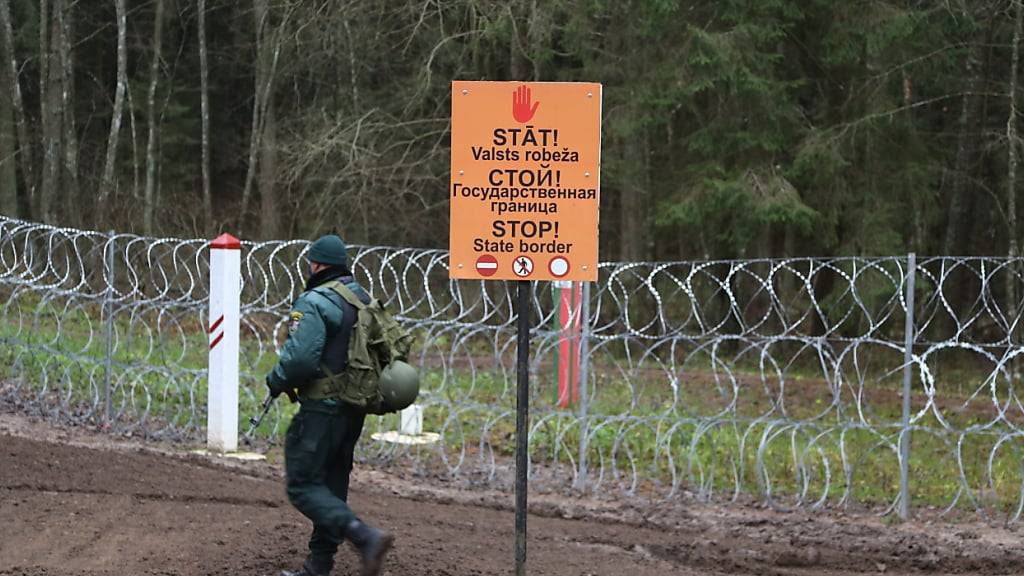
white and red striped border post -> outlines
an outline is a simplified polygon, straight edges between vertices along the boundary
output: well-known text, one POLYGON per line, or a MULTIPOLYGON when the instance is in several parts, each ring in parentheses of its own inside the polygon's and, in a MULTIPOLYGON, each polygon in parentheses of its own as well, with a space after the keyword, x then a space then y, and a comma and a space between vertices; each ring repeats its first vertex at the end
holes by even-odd
POLYGON ((210 286, 208 335, 209 339, 207 444, 210 451, 225 452, 237 451, 238 445, 239 351, 240 295, 241 288, 240 269, 241 244, 239 240, 230 234, 222 234, 210 244, 210 286))

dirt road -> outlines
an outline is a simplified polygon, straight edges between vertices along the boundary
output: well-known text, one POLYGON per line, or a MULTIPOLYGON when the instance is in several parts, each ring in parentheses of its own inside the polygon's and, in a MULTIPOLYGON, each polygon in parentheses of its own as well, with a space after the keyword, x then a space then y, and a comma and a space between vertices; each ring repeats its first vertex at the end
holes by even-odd
MULTIPOLYGON (((195 456, 173 456, 142 445, 106 446, 71 441, 66 431, 52 434, 23 429, 9 417, 0 424, 0 574, 69 576, 158 575, 273 575, 302 561, 309 524, 287 504, 278 470, 271 466, 227 466, 195 456)), ((783 514, 750 508, 699 506, 672 508, 639 517, 564 505, 545 505, 541 497, 537 514, 530 517, 529 574, 625 576, 751 574, 1017 574, 1024 570, 1024 548, 1014 530, 976 524, 891 526, 871 517, 845 518, 822 514, 783 514)), ((512 502, 509 495, 420 491, 408 498, 409 481, 365 469, 354 478, 352 504, 364 517, 396 533, 398 541, 386 573, 392 575, 439 576, 504 575, 512 573, 513 514, 501 502, 512 502)), ((339 556, 336 575, 356 574, 354 554, 346 548, 339 556)))

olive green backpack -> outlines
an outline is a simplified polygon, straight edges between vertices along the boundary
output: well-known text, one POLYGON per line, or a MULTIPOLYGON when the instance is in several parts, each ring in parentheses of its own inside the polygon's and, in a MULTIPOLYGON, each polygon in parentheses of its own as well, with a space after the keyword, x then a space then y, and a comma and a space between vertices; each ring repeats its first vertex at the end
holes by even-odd
POLYGON ((307 397, 314 398, 337 398, 347 403, 362 407, 370 414, 384 414, 395 410, 388 407, 380 386, 380 377, 383 370, 395 360, 407 360, 414 337, 398 323, 390 313, 386 311, 378 299, 372 299, 369 304, 364 303, 349 287, 337 280, 324 285, 334 291, 357 310, 357 317, 348 346, 348 366, 344 373, 334 374, 323 364, 320 369, 328 376, 314 382, 307 397))

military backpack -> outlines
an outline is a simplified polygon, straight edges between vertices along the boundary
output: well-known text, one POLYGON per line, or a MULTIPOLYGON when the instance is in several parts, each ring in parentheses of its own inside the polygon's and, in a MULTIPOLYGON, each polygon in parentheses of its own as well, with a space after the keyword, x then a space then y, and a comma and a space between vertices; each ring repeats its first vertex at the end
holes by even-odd
MULTIPOLYGON (((321 369, 326 376, 313 382, 303 396, 312 399, 336 398, 350 404, 364 408, 370 414, 383 414, 399 410, 406 406, 393 406, 386 388, 393 382, 385 377, 383 388, 381 375, 394 364, 407 361, 414 337, 399 324, 377 299, 372 299, 369 304, 364 303, 348 286, 337 280, 324 285, 332 290, 357 309, 357 316, 348 345, 348 366, 342 373, 333 374, 326 365, 321 364, 321 369)), ((404 372, 396 369, 394 373, 408 374, 408 368, 403 364, 404 372)), ((407 389, 411 384, 407 379, 401 383, 407 389)), ((418 393, 418 376, 414 385, 418 393)))

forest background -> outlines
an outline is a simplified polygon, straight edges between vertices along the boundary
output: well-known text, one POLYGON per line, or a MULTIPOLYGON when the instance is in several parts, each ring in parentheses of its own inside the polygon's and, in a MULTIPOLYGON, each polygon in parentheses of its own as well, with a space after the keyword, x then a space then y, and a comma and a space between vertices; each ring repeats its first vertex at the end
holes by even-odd
POLYGON ((1022 0, 511 0, 0 0, 0 214, 65 226, 166 236, 209 237, 226 230, 248 239, 308 238, 335 227, 353 244, 447 247, 450 80, 598 81, 604 84, 601 251, 605 261, 893 254, 1018 255, 1020 239, 1020 89, 1022 0))

